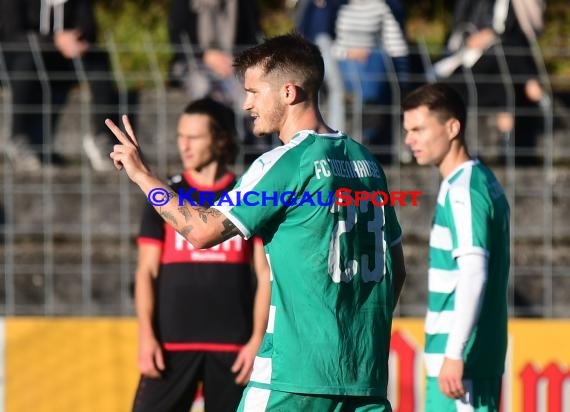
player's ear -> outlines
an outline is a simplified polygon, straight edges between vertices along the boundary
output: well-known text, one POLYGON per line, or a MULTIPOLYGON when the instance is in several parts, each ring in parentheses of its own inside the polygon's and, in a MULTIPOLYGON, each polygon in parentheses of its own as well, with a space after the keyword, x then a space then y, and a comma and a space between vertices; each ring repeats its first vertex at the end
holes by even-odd
POLYGON ((296 101, 297 99, 298 88, 292 83, 288 82, 283 85, 282 92, 282 96, 285 102, 285 103, 290 104, 296 101))
POLYGON ((448 130, 449 140, 452 140, 459 136, 460 128, 461 130, 461 125, 459 120, 455 118, 452 118, 448 120, 447 124, 448 130))

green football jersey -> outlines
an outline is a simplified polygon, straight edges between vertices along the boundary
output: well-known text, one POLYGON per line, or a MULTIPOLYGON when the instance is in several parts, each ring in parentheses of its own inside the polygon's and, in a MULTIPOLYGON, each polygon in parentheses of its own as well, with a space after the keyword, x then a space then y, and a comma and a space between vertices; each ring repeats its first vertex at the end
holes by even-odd
POLYGON ((258 158, 243 176, 229 195, 235 205, 226 203, 216 206, 234 223, 246 237, 257 234, 263 238, 271 269, 272 289, 270 316, 265 337, 255 362, 250 384, 258 387, 290 392, 321 394, 386 396, 388 372, 387 368, 394 296, 390 246, 400 242, 401 230, 394 210, 390 205, 374 206, 370 201, 338 202, 334 192, 344 188, 371 193, 378 191, 388 192, 386 177, 372 154, 360 144, 343 134, 317 134, 312 131, 301 131, 288 144, 274 149, 258 158), (242 200, 249 193, 248 204, 242 200))
POLYGON ((455 317, 455 291, 459 277, 459 273, 456 258, 463 255, 475 253, 485 254, 488 260, 488 273, 479 318, 472 331, 463 354, 465 365, 464 378, 490 378, 502 376, 507 346, 507 291, 510 260, 509 237, 509 206, 501 186, 490 169, 474 159, 463 164, 441 183, 430 236, 428 285, 428 307, 425 324, 426 339, 425 358, 428 376, 438 376, 443 360, 449 334, 454 323, 463 321, 455 317))

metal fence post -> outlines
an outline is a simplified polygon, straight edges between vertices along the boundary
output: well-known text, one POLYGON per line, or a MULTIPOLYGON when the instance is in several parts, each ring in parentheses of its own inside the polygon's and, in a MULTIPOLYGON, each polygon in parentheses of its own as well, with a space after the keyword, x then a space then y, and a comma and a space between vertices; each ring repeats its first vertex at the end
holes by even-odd
MULTIPOLYGON (((43 268, 44 272, 44 286, 45 294, 44 311, 46 315, 54 315, 54 230, 52 217, 54 208, 53 201, 53 177, 51 173, 42 173, 42 183, 43 218, 44 258, 43 268)), ((44 159, 50 156, 50 152, 53 144, 52 120, 53 108, 51 102, 51 97, 52 93, 42 55, 38 39, 35 35, 29 34, 28 39, 38 74, 43 94, 43 101, 42 105, 43 115, 43 145, 42 150, 44 159)))

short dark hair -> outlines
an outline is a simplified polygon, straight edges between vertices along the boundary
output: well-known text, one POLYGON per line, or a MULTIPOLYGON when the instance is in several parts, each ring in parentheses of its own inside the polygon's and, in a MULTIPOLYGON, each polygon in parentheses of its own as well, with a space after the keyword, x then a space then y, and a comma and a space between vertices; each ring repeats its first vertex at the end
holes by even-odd
POLYGON ((292 32, 287 34, 267 39, 261 44, 254 46, 239 53, 234 60, 234 65, 237 75, 243 78, 246 70, 251 67, 260 66, 266 74, 274 73, 283 74, 292 73, 298 76, 301 82, 301 86, 311 99, 316 101, 324 78, 324 62, 319 48, 298 33, 292 32))
POLYGON ((459 93, 452 87, 446 84, 439 83, 425 85, 418 88, 409 93, 404 99, 401 106, 403 112, 415 109, 421 106, 426 106, 428 110, 435 113, 441 121, 446 121, 452 118, 456 118, 460 123, 459 137, 464 140, 464 136, 467 116, 467 110, 463 99, 459 93))
POLYGON ((207 97, 190 102, 183 111, 183 114, 200 114, 208 116, 209 119, 210 131, 213 137, 213 150, 214 154, 219 161, 224 164, 234 164, 237 155, 238 149, 236 141, 237 132, 236 127, 236 117, 233 110, 229 107, 209 97, 207 97))

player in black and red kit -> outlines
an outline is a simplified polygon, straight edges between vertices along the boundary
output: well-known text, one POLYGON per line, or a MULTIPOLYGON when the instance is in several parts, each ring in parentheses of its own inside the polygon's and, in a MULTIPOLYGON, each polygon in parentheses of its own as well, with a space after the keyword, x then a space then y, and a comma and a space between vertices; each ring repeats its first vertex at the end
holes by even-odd
MULTIPOLYGON (((245 383, 249 380, 253 362, 265 331, 270 294, 269 270, 261 240, 246 241, 239 235, 209 249, 196 249, 169 225, 163 219, 149 203, 144 211, 138 243, 139 249, 135 294, 139 333, 138 363, 141 375, 133 407, 135 412, 187 412, 193 403, 199 383, 203 382, 205 412, 225 412, 237 409, 245 383)), ((233 187, 236 177, 227 167, 233 162, 236 152, 234 118, 232 110, 216 101, 207 98, 191 102, 180 117, 178 125, 178 145, 185 172, 171 178, 169 184, 174 191, 195 189, 191 196, 198 205, 201 192, 216 192, 215 199, 233 187)))

